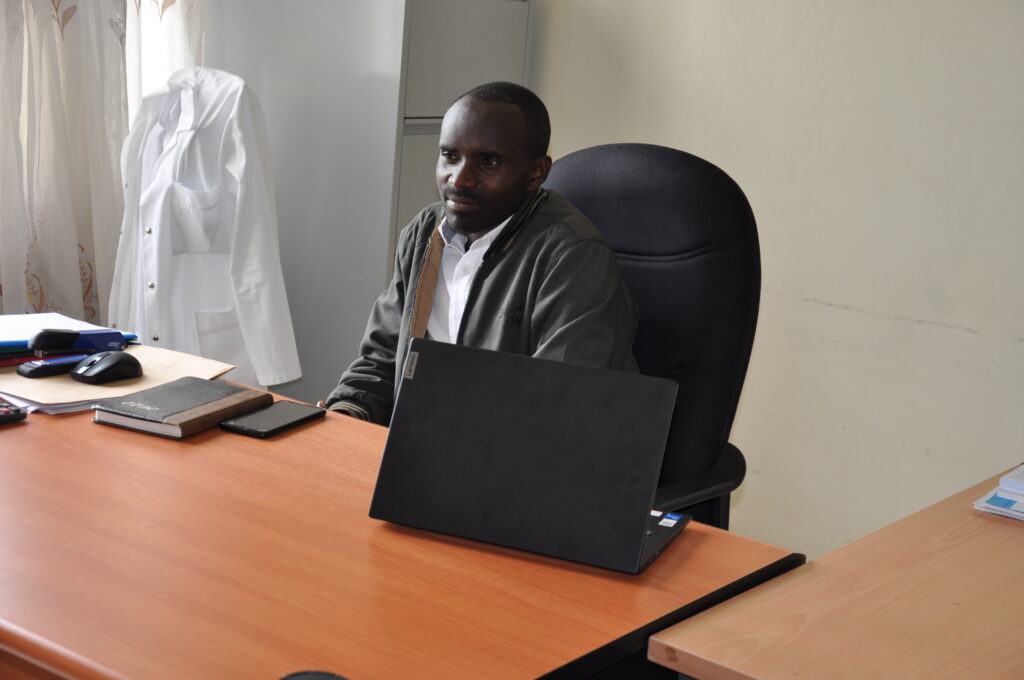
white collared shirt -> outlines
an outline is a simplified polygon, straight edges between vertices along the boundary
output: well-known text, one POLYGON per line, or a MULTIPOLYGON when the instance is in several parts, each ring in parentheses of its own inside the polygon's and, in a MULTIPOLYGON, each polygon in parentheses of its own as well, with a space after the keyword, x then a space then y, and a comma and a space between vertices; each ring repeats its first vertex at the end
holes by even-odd
POLYGON ((510 216, 497 226, 478 238, 466 249, 466 237, 451 230, 444 218, 438 228, 445 244, 432 308, 427 327, 428 337, 433 340, 451 343, 457 339, 471 286, 476 273, 481 266, 484 254, 510 220, 510 216))

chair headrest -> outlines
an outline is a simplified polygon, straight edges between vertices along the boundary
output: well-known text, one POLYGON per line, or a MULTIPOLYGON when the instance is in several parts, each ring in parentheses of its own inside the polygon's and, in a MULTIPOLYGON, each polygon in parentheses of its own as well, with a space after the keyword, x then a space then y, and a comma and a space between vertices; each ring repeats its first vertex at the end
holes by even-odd
POLYGON ((717 166, 689 153, 657 145, 624 143, 595 146, 577 151, 557 160, 553 165, 545 186, 562 194, 593 221, 617 253, 630 255, 669 256, 710 248, 737 237, 747 237, 753 218, 747 199, 737 184, 717 166))

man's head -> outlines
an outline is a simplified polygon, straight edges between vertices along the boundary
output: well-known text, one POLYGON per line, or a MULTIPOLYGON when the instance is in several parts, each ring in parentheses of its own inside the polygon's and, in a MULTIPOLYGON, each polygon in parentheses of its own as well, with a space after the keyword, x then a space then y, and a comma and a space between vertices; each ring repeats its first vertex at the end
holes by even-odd
POLYGON ((547 151, 550 135, 550 124, 546 108, 539 98, 526 88, 511 83, 497 82, 480 86, 459 97, 447 110, 442 123, 436 177, 448 224, 456 232, 466 235, 470 241, 492 229, 516 210, 529 193, 539 188, 546 178, 551 165, 547 151))

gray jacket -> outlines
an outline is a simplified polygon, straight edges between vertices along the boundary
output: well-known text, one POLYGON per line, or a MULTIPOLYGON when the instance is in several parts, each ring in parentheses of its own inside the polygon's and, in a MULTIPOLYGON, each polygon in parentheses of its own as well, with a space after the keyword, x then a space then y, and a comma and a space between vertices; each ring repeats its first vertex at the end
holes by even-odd
MULTIPOLYGON (((463 345, 535 356, 577 364, 632 371, 637 370, 632 350, 637 310, 621 278, 612 250, 589 219, 559 194, 542 190, 530 196, 488 250, 473 281, 456 342, 463 345)), ((400 234, 393 281, 373 306, 361 346, 360 355, 348 368, 326 401, 329 407, 340 408, 379 424, 388 424, 409 341, 418 285, 429 239, 444 215, 441 202, 426 207, 400 234)))

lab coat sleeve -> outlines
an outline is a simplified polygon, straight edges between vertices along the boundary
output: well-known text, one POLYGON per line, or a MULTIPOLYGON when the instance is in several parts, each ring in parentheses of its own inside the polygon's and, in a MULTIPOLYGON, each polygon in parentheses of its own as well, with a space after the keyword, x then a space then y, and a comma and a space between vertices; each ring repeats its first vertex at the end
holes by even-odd
POLYGON ((246 86, 238 99, 238 110, 226 129, 222 152, 225 159, 225 186, 235 199, 231 243, 230 274, 241 332, 260 385, 275 385, 302 377, 281 264, 268 138, 261 108, 246 86))

